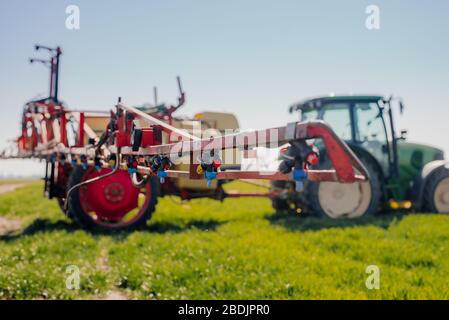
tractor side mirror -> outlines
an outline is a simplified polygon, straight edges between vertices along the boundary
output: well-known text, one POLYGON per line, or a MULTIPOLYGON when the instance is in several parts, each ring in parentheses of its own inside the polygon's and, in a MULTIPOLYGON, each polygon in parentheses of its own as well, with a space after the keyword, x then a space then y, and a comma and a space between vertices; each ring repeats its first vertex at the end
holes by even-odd
POLYGON ((408 132, 408 130, 401 130, 400 134, 401 132, 401 134, 399 138, 399 140, 406 140, 408 132))

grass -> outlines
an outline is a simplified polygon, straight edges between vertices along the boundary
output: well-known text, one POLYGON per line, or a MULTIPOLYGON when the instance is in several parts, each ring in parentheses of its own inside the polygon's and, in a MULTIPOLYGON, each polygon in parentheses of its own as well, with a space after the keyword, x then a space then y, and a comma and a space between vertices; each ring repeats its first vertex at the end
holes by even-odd
POLYGON ((24 179, 23 180, 11 179, 0 179, 0 187, 1 185, 12 184, 21 184, 33 182, 33 181, 28 180, 24 179))
MULTIPOLYGON (((449 216, 430 214, 391 214, 369 219, 327 221, 291 216, 275 216, 268 199, 227 199, 222 203, 202 198, 182 205, 177 198, 161 198, 155 214, 146 229, 137 232, 108 235, 91 234, 78 229, 61 214, 56 202, 42 199, 41 182, 28 182, 26 187, 0 196, 0 216, 23 220, 23 230, 16 234, 8 234, 0 237, 0 299, 98 298, 106 295, 109 289, 119 291, 131 298, 152 299, 420 299, 449 299, 449 216), (77 265, 81 272, 81 286, 79 290, 70 290, 65 287, 67 265, 77 265), (365 285, 367 266, 375 264, 380 268, 380 290, 368 290, 365 285)), ((232 183, 230 189, 255 189, 241 183, 232 183)))

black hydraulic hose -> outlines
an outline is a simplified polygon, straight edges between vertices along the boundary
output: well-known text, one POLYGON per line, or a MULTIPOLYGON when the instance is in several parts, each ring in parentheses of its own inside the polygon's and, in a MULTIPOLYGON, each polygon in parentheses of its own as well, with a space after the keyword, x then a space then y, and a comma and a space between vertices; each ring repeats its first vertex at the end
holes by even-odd
POLYGON ((94 149, 95 147, 98 151, 101 147, 101 146, 105 144, 110 135, 106 132, 104 132, 97 143, 97 144, 94 145, 94 149))

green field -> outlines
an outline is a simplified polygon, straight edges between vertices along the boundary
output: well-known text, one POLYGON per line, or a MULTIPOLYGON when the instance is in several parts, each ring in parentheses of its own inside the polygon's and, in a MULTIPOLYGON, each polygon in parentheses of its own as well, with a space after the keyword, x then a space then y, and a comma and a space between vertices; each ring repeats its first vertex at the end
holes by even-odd
MULTIPOLYGON (((156 213, 146 229, 138 232, 109 235, 94 235, 80 230, 61 214, 55 200, 51 201, 42 198, 41 182, 26 182, 27 186, 10 193, 0 195, 0 217, 22 221, 22 229, 0 235, 0 299, 69 299, 107 297, 112 291, 128 298, 159 299, 427 299, 449 299, 449 216, 429 214, 402 214, 396 213, 375 218, 349 221, 327 221, 291 216, 275 216, 267 199, 227 199, 223 203, 204 199, 181 204, 177 198, 164 198, 160 200, 156 213), (365 285, 367 266, 375 264, 380 268, 380 290, 368 290, 365 285), (81 272, 80 290, 66 289, 67 265, 77 265, 81 272)), ((247 188, 245 184, 234 184, 230 188, 247 188)))

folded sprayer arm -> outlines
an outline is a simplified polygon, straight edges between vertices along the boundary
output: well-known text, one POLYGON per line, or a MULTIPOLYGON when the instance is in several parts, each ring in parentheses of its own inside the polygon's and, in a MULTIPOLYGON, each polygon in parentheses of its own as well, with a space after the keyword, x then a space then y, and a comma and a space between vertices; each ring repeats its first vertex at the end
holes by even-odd
MULTIPOLYGON (((200 139, 150 116, 132 107, 119 103, 117 108, 127 114, 132 114, 131 118, 137 117, 152 126, 158 126, 161 130, 178 138, 176 143, 152 145, 148 146, 141 142, 138 148, 125 145, 119 145, 122 155, 134 157, 163 155, 172 158, 179 158, 183 156, 190 156, 189 171, 182 171, 166 170, 166 177, 200 179, 204 178, 203 171, 196 169, 200 166, 208 167, 198 161, 198 155, 215 154, 219 151, 229 149, 249 150, 255 147, 277 148, 285 143, 289 143, 303 148, 294 161, 291 173, 274 172, 229 170, 223 171, 218 170, 214 178, 219 180, 242 179, 297 180, 295 169, 304 171, 306 158, 310 148, 304 141, 312 139, 322 139, 334 169, 330 170, 306 170, 306 178, 313 181, 334 181, 349 183, 368 178, 367 170, 346 144, 334 132, 324 121, 298 122, 291 123, 284 127, 280 127, 255 131, 237 133, 204 139, 200 139)), ((144 175, 152 174, 151 168, 144 165, 137 165, 136 171, 144 175)), ((133 136, 132 128, 127 134, 125 129, 121 134, 133 136)))
POLYGON ((137 109, 119 102, 116 107, 116 111, 110 113, 110 120, 103 134, 95 140, 96 144, 83 145, 83 137, 92 135, 91 130, 84 121, 84 112, 67 111, 61 108, 49 116, 46 109, 37 114, 30 110, 26 111, 28 130, 32 135, 26 136, 26 131, 19 139, 19 156, 46 158, 53 156, 73 163, 81 161, 87 165, 107 167, 118 166, 111 161, 111 157, 122 159, 118 167, 129 171, 134 183, 138 180, 143 181, 145 177, 154 176, 174 178, 203 179, 209 180, 258 179, 299 181, 307 179, 313 181, 333 181, 345 183, 368 180, 367 170, 346 144, 334 132, 324 121, 295 122, 283 127, 236 133, 202 139, 137 109), (219 152, 226 149, 250 150, 256 147, 276 148, 288 143, 296 150, 291 160, 285 163, 282 170, 274 172, 258 171, 220 170, 219 152), (329 170, 317 170, 309 169, 308 157, 313 149, 305 142, 311 139, 322 139, 333 168, 329 170), (80 119, 77 137, 76 146, 68 146, 65 125, 70 118, 80 119), (36 121, 28 120, 39 118, 39 126, 58 129, 58 133, 52 135, 59 140, 51 144, 42 142, 48 142, 48 131, 32 128, 36 121), (190 159, 187 171, 171 170, 171 165, 179 158, 190 159), (162 143, 162 132, 169 136, 169 143, 162 143), (35 140, 34 144, 27 143, 31 138, 35 140), (138 175, 142 179, 135 179, 138 175), (54 126, 55 122, 60 126, 54 126))

